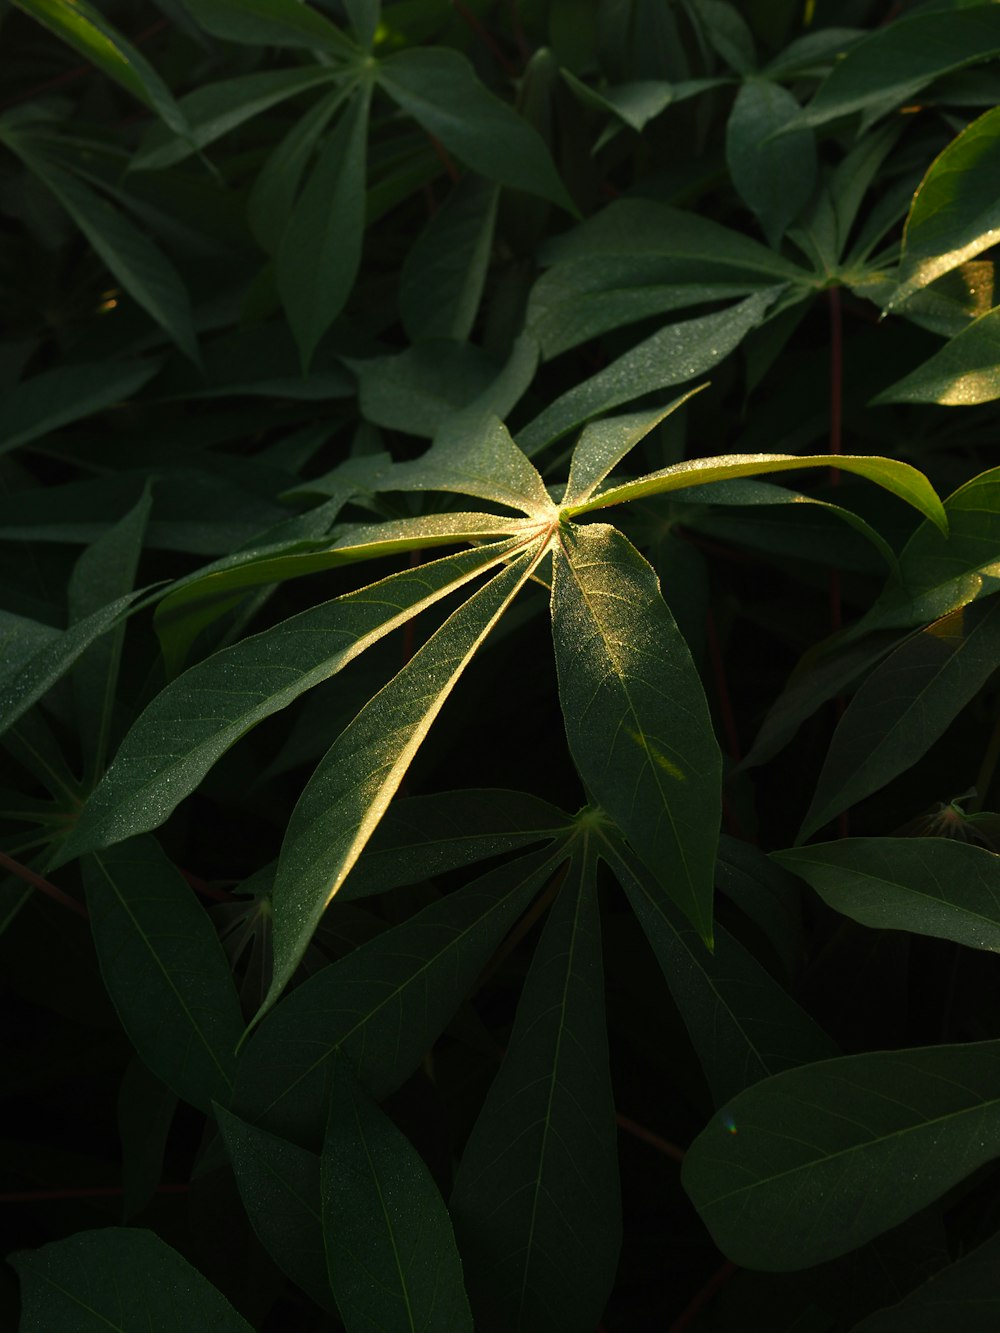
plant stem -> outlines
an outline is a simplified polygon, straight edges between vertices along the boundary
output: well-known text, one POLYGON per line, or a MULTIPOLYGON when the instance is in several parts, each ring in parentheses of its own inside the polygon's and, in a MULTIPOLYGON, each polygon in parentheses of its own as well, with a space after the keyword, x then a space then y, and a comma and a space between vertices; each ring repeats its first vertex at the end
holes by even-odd
POLYGON ((21 880, 39 890, 46 895, 87 920, 88 916, 86 908, 73 897, 32 870, 4 853, 0 852, 0 865, 21 880))
POLYGON ((681 1313, 667 1331, 667 1333, 681 1333, 689 1327, 698 1313, 715 1295, 720 1288, 730 1279, 737 1269, 733 1263, 726 1261, 712 1276, 681 1313))
POLYGON ((640 1124, 616 1111, 616 1122, 621 1129, 653 1147, 658 1151, 678 1162, 683 1162, 685 1154, 682 1149, 640 1124))

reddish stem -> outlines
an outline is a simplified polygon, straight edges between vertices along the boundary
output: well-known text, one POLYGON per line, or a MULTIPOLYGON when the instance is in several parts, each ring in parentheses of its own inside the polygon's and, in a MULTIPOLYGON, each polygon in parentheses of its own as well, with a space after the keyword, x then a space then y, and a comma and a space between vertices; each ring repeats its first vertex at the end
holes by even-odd
POLYGON ((233 901, 232 896, 228 891, 214 887, 196 875, 186 870, 180 870, 181 874, 187 883, 199 894, 207 898, 228 903, 233 901))
POLYGON ((428 134, 428 138, 437 156, 444 166, 453 184, 460 179, 460 173, 454 162, 441 142, 433 134, 428 134))
POLYGON ((649 1129, 616 1111, 616 1123, 621 1129, 653 1147, 658 1151, 678 1162, 683 1162, 685 1153, 678 1147, 649 1129))
MULTIPOLYGON (((74 82, 95 70, 94 64, 87 63, 73 67, 69 70, 45 80, 13 98, 0 104, 0 111, 28 102, 41 95, 74 82)), ((138 46, 168 26, 166 19, 159 19, 131 40, 133 45, 138 46)))
POLYGON ((721 1287, 728 1281, 737 1270, 736 1266, 727 1260, 713 1275, 705 1285, 695 1296, 670 1327, 666 1333, 680 1333, 689 1327, 696 1316, 713 1298, 721 1287))
MULTIPOLYGON (((5 1203, 40 1201, 52 1201, 79 1198, 121 1197, 125 1190, 120 1186, 92 1186, 90 1187, 64 1188, 45 1190, 29 1190, 0 1193, 0 1204, 5 1203)), ((190 1186, 184 1182, 176 1184, 160 1184, 155 1192, 163 1194, 180 1194, 189 1192, 190 1186)))
POLYGON ((20 879, 87 920, 88 914, 83 904, 49 881, 4 853, 0 852, 0 865, 20 879))
POLYGON ((461 0, 452 0, 453 6, 456 11, 469 28, 478 36, 504 70, 508 76, 515 77, 518 72, 499 47, 493 37, 461 0))

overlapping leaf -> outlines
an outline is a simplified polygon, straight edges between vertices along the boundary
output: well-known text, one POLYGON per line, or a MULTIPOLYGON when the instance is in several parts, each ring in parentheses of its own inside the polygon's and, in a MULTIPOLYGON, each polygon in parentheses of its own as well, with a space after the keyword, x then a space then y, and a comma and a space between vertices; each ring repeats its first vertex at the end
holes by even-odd
POLYGON ((477 1325, 491 1333, 574 1333, 597 1323, 614 1276, 620 1241, 620 1210, 614 1113, 607 1059, 600 934, 593 855, 586 833, 553 905, 525 983, 508 1049, 464 1151, 450 1205, 477 1325))
POLYGON ((989 1041, 849 1056, 787 1071, 745 1090, 729 1102, 692 1144, 685 1157, 682 1182, 719 1247, 738 1265, 768 1271, 794 1270, 835 1258, 899 1224, 1000 1153, 1000 1043, 989 1041))
POLYGON ((259 635, 244 640, 190 669, 157 695, 127 735, 110 769, 91 797, 62 855, 67 858, 155 828, 198 783, 218 758, 253 725, 292 702, 309 688, 329 678, 373 643, 422 610, 504 560, 509 547, 502 543, 436 561, 417 570, 406 570, 369 587, 311 609, 259 635))
POLYGON ((346 878, 392 799, 411 761, 462 672, 529 577, 542 553, 538 542, 516 558, 456 610, 389 683, 367 703, 336 740, 311 777, 290 816, 280 855, 273 896, 274 977, 261 1011, 268 1009, 290 980, 323 913, 346 878))
POLYGON ((146 1065, 178 1095, 203 1110, 214 1100, 228 1102, 235 1075, 235 1048, 244 1026, 232 977, 213 926, 182 877, 152 838, 140 838, 88 857, 84 864, 87 901, 96 950, 104 981, 128 1036, 146 1065))
POLYGON ((946 838, 852 838, 774 853, 775 860, 807 881, 832 908, 863 924, 878 929, 894 929, 948 939, 973 948, 1000 952, 1000 860, 995 853, 960 841, 946 838))
POLYGON ((560 847, 531 854, 490 872, 363 945, 302 983, 270 1014, 240 1054, 233 1105, 243 1117, 301 1142, 317 1142, 328 1098, 331 1059, 338 1048, 352 1059, 363 1085, 376 1097, 386 1096, 407 1078, 439 1035, 506 934, 567 853, 560 847))
POLYGON ((472 1320, 462 1278, 462 1268, 446 1206, 428 1170, 416 1150, 358 1084, 343 1055, 334 1059, 329 1115, 321 1163, 322 1222, 329 1278, 347 1333, 372 1333, 378 1329, 397 1329, 423 1333, 472 1333, 472 1320))

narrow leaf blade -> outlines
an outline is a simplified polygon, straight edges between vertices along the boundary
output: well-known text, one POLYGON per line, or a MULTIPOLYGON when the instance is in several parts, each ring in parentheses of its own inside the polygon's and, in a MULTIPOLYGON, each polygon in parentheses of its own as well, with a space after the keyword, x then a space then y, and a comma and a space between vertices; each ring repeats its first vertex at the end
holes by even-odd
POLYGON ((661 885, 707 941, 712 935, 713 872, 721 811, 721 760, 701 682, 686 645, 662 597, 654 571, 619 532, 609 526, 593 524, 577 528, 565 524, 561 544, 554 556, 552 615, 560 700, 572 755, 586 785, 598 803, 618 825, 661 885))

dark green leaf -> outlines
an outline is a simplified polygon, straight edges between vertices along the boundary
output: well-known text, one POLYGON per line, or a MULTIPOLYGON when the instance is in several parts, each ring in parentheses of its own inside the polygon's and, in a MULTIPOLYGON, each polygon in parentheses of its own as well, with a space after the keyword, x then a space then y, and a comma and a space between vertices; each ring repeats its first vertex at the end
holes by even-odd
POLYGON ((447 48, 425 48, 404 50, 383 60, 378 73, 379 83, 398 105, 469 167, 491 180, 547 198, 572 213, 576 211, 541 136, 528 123, 486 89, 465 57, 447 48))
POLYGON ((524 987, 508 1049, 463 1154, 450 1204, 477 1324, 487 1333, 573 1333, 596 1325, 614 1278, 620 1242, 620 1210, 614 1106, 607 1061, 600 926, 595 877, 595 855, 586 830, 551 909, 524 987))
POLYGON ((1000 1153, 1000 1042, 990 1041, 841 1057, 779 1074, 735 1096, 691 1145, 685 1157, 682 1182, 721 1250, 740 1266, 769 1271, 796 1270, 834 1258, 895 1227, 1000 1153))
POLYGON ((472 1320, 462 1280, 462 1269, 448 1212, 429 1171, 414 1148, 356 1082, 345 1057, 334 1058, 330 1108, 321 1167, 322 1218, 329 1278, 347 1333, 378 1333, 389 1329, 418 1333, 472 1333, 472 1320))
POLYGON ((994 1235, 977 1247, 940 1271, 909 1293, 896 1305, 876 1312, 855 1325, 850 1333, 939 1333, 945 1329, 960 1330, 964 1333, 991 1333, 1000 1320, 1000 1283, 997 1278, 1000 1261, 1000 1236, 994 1235))
POLYGON ((212 1100, 229 1101, 235 1073, 235 1048, 244 1026, 235 989, 223 951, 208 917, 181 876, 152 838, 141 838, 88 857, 83 864, 88 908, 102 977, 130 1039, 147 1067, 183 1099, 205 1111, 212 1100))
MULTIPOLYGON (((151 504, 148 485, 136 505, 112 528, 82 553, 75 564, 68 589, 71 622, 77 623, 132 590, 151 504)), ((94 776, 103 771, 107 752, 124 638, 124 623, 119 623, 115 629, 92 645, 77 663, 72 674, 79 731, 85 758, 94 776)))
POLYGON ((324 1309, 334 1310, 328 1278, 322 1228, 320 1184, 320 1161, 316 1154, 247 1123, 217 1104, 213 1107, 247 1214, 259 1240, 284 1273, 324 1309))
POLYGON ((217 37, 244 44, 329 50, 342 59, 355 61, 360 53, 354 43, 317 10, 297 0, 185 0, 186 6, 200 27, 217 37))
POLYGON ((566 854, 562 846, 519 858, 430 905, 409 920, 391 928, 305 981, 278 1005, 240 1053, 234 1105, 241 1115, 301 1141, 315 1141, 328 1102, 331 1057, 338 1048, 353 1060, 363 1085, 376 1097, 385 1097, 410 1075, 443 1030, 512 926, 566 854))
POLYGON ((835 64, 804 113, 800 124, 818 125, 859 110, 884 113, 906 101, 936 78, 970 64, 986 60, 1000 52, 1000 12, 990 3, 943 8, 907 15, 876 29, 835 64))
POLYGON ((716 926, 714 951, 710 954, 699 937, 674 908, 658 883, 625 847, 611 839, 607 856, 653 949, 698 1056, 716 1105, 771 1074, 837 1053, 833 1042, 728 931, 716 926))
POLYGON ((337 75, 326 65, 314 65, 295 69, 270 70, 229 79, 202 87, 182 98, 179 105, 189 128, 187 136, 171 135, 165 127, 156 124, 148 131, 130 165, 131 170, 155 170, 176 164, 252 118, 305 90, 331 82, 337 75))
POLYGON ((195 1268, 150 1230, 107 1228, 82 1232, 31 1251, 21 1251, 10 1258, 23 1284, 21 1333, 147 1333, 176 1333, 182 1329, 210 1330, 214 1333, 252 1333, 251 1327, 195 1268))
POLYGON ((712 881, 720 814, 721 761, 701 683, 687 647, 661 597, 656 574, 621 534, 607 525, 565 526, 554 559, 552 613, 561 705, 571 752, 586 787, 622 830, 673 901, 708 941, 712 933, 712 881))
MULTIPOLYGON (((279 292, 300 351, 303 365, 307 370, 319 341, 343 308, 352 289, 360 261, 364 227, 364 199, 370 90, 366 84, 353 95, 317 162, 287 224, 278 249, 276 267, 279 292)), ((294 9, 307 14, 305 6, 288 0, 294 9)))
POLYGON ((65 365, 33 376, 6 392, 0 411, 0 453, 30 442, 76 420, 115 405, 135 392, 150 380, 159 368, 159 363, 153 361, 109 362, 97 364, 65 365))
POLYGON ((902 930, 951 940, 969 947, 1000 952, 1000 857, 991 851, 947 838, 851 838, 773 853, 775 860, 804 879, 834 909, 872 928, 902 930))
POLYGON ((400 270, 400 314, 409 337, 416 343, 429 339, 452 339, 463 342, 470 334, 479 307, 490 259, 498 194, 496 185, 469 172, 453 187, 446 200, 418 238, 400 270))
POLYGON ((740 195, 758 218, 770 244, 777 248, 786 229, 796 218, 812 194, 817 174, 816 149, 811 129, 796 129, 778 136, 778 131, 791 124, 799 114, 799 105, 793 95, 780 85, 763 78, 750 78, 742 85, 727 123, 726 134, 726 155, 731 177, 740 195))
POLYGON ((93 613, 41 646, 15 671, 0 678, 0 733, 10 729, 28 709, 46 694, 51 687, 65 675, 91 644, 121 622, 141 592, 135 592, 122 597, 93 613))
POLYGON ((993 598, 959 609, 907 639, 875 668, 858 690, 837 726, 800 833, 803 842, 841 811, 863 799, 915 764, 1000 665, 1000 599, 993 598))

